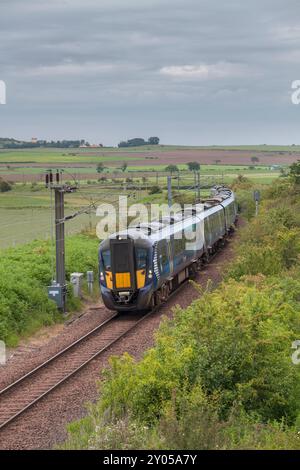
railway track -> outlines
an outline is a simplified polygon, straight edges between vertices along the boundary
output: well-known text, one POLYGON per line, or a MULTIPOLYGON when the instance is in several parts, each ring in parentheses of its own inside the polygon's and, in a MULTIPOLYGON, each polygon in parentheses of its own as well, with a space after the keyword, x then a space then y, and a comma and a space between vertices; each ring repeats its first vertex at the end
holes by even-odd
POLYGON ((9 424, 60 385, 71 377, 124 336, 153 312, 149 312, 144 315, 128 315, 120 316, 116 313, 104 322, 38 366, 34 369, 0 391, 0 431, 9 424))
MULTIPOLYGON (((127 334, 141 322, 160 308, 162 304, 142 316, 139 314, 132 314, 120 315, 116 313, 92 330, 78 339, 62 350, 44 362, 0 391, 0 431, 51 392, 65 382, 92 361, 99 356, 115 343, 127 334)), ((168 300, 184 288, 188 281, 188 279, 169 295, 168 300)), ((211 256, 209 262, 213 260, 218 253, 218 252, 211 256)))

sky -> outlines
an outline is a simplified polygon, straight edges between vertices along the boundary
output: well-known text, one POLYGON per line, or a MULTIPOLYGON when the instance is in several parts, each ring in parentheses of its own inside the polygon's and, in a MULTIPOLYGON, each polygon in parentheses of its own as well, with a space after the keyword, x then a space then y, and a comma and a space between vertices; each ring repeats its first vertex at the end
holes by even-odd
POLYGON ((291 102, 292 82, 300 78, 300 0, 35 0, 0 0, 0 80, 6 81, 7 105, 0 105, 0 137, 13 137, 26 140, 36 137, 40 139, 86 139, 92 143, 115 145, 121 140, 137 137, 159 136, 162 144, 206 145, 277 144, 300 144, 300 107, 291 102))

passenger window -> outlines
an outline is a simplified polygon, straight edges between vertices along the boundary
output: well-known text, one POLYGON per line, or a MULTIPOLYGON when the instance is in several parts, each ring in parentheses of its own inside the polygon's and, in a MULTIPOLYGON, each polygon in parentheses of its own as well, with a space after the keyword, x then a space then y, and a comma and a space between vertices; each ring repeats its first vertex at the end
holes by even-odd
POLYGON ((183 251, 184 240, 182 239, 174 239, 174 252, 175 256, 179 254, 183 251))
POLYGON ((102 252, 102 259, 104 267, 104 268, 106 271, 110 271, 111 269, 111 255, 110 250, 107 250, 102 252))
POLYGON ((136 248, 136 266, 138 270, 146 269, 147 263, 147 250, 143 248, 136 248))
POLYGON ((168 253, 167 248, 167 244, 164 240, 160 245, 160 252, 159 256, 160 266, 160 270, 163 274, 167 268, 169 261, 168 253))

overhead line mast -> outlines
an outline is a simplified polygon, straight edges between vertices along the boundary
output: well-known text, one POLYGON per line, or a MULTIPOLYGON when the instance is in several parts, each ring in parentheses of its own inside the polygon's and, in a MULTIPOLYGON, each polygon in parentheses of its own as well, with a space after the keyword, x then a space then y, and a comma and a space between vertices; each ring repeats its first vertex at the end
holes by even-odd
POLYGON ((64 224, 70 217, 65 218, 64 213, 64 197, 65 193, 71 193, 77 190, 77 185, 67 185, 62 182, 62 173, 58 170, 56 170, 55 179, 54 183, 54 176, 52 170, 47 170, 45 177, 46 188, 50 188, 50 191, 54 191, 55 197, 55 221, 56 255, 56 280, 52 279, 52 284, 48 289, 49 297, 56 302, 58 308, 65 312, 66 306, 66 298, 67 290, 65 268, 65 229, 64 224))

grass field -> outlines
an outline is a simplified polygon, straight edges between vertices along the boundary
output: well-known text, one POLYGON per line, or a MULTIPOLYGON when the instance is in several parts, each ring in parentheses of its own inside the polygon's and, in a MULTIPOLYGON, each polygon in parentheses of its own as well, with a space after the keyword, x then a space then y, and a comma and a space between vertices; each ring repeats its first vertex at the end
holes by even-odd
POLYGON ((46 164, 63 163, 71 164, 74 163, 93 163, 103 161, 119 161, 121 157, 124 160, 131 160, 140 159, 140 157, 130 156, 122 156, 122 152, 119 152, 121 156, 109 155, 108 150, 104 151, 95 150, 90 150, 93 154, 89 156, 88 152, 81 151, 81 149, 73 149, 72 151, 61 149, 57 150, 49 149, 30 149, 26 150, 0 150, 0 164, 25 163, 23 164, 42 163, 46 164))
POLYGON ((221 154, 230 151, 234 154, 239 153, 243 156, 243 153, 264 154, 276 154, 286 156, 296 153, 300 153, 300 146, 271 146, 267 145, 247 146, 178 146, 165 145, 151 146, 146 145, 141 147, 123 148, 114 148, 110 147, 104 148, 92 148, 44 149, 40 148, 34 149, 20 149, 14 150, 0 149, 0 164, 12 164, 17 163, 30 164, 34 163, 49 164, 61 163, 65 164, 80 163, 90 163, 112 161, 110 162, 142 160, 157 154, 172 154, 177 153, 180 155, 192 153, 196 151, 203 153, 208 152, 212 154, 221 154))
MULTIPOLYGON (((243 174, 258 187, 265 184, 271 184, 280 174, 279 168, 271 171, 269 164, 263 163, 263 157, 259 157, 259 162, 254 166, 250 158, 238 153, 244 151, 267 152, 271 155, 275 152, 285 154, 279 158, 285 159, 292 153, 300 151, 300 146, 283 147, 265 146, 211 147, 147 146, 122 149, 115 148, 87 149, 54 149, 0 150, 0 177, 16 182, 10 192, 0 194, 0 215, 1 219, 0 248, 11 246, 37 239, 47 239, 51 236, 50 214, 50 193, 43 185, 45 171, 48 166, 54 168, 57 163, 64 171, 64 181, 80 180, 80 186, 76 193, 65 195, 65 215, 70 215, 94 202, 98 204, 104 201, 115 202, 119 194, 135 196, 129 201, 136 202, 167 202, 167 177, 163 174, 168 163, 176 163, 180 171, 180 192, 192 199, 196 193, 195 189, 190 189, 194 184, 194 175, 187 171, 187 162, 196 160, 194 151, 212 151, 214 156, 208 158, 209 164, 201 164, 201 186, 206 187, 221 183, 230 184, 239 174, 243 174), (225 164, 231 159, 231 154, 225 153, 222 162, 214 160, 219 151, 224 152, 229 150, 238 155, 238 164, 225 164), (158 195, 149 195, 149 189, 157 183, 164 191, 158 195), (96 170, 97 163, 103 161, 106 167, 104 173, 98 174, 96 170), (119 168, 124 160, 129 164, 124 174, 119 168), (97 179, 103 176, 107 177, 105 181, 99 183, 97 179), (132 180, 126 182, 126 177, 132 180)), ((66 235, 78 232, 90 226, 95 226, 97 220, 94 211, 90 214, 82 214, 66 223, 66 235)), ((172 177, 173 190, 178 192, 177 172, 172 177)), ((280 166, 284 169, 288 167, 288 162, 280 166)))
MULTIPOLYGON (((239 173, 241 172, 250 174, 254 171, 256 173, 270 171, 268 166, 264 165, 257 165, 251 168, 250 165, 205 165, 201 165, 201 174, 219 173, 230 173, 234 172, 239 173)), ((20 166, 14 166, 12 167, 8 165, 0 167, 0 175, 13 174, 27 175, 32 174, 40 174, 44 172, 40 167, 32 166, 28 166, 24 167, 20 166)), ((96 170, 97 164, 93 165, 77 167, 79 166, 68 166, 60 168, 65 172, 66 178, 71 175, 77 175, 95 172, 95 178, 98 174, 96 170)), ((155 171, 164 172, 166 168, 166 165, 160 164, 146 164, 141 167, 133 164, 128 164, 126 171, 155 171)), ((111 173, 117 171, 117 167, 111 167, 107 166, 102 174, 111 173)), ((187 164, 177 164, 178 169, 181 171, 187 171, 187 164)))
MULTIPOLYGON (((1 219, 0 248, 4 248, 21 244, 37 239, 49 239, 51 235, 51 221, 50 192, 41 184, 23 184, 19 183, 13 185, 12 191, 0 194, 0 215, 1 219)), ((148 204, 152 202, 167 202, 167 179, 165 175, 157 177, 150 174, 143 182, 141 178, 136 178, 132 175, 132 183, 125 183, 125 179, 112 181, 110 177, 106 183, 99 183, 96 178, 100 175, 95 174, 95 180, 81 182, 79 189, 74 193, 65 195, 65 214, 70 215, 94 203, 96 208, 101 202, 110 202, 115 204, 119 195, 130 195, 129 204, 139 202, 148 204), (163 190, 161 194, 153 195, 149 194, 149 189, 158 183, 163 190)), ((202 168, 201 175, 201 185, 207 187, 220 183, 230 184, 239 174, 246 174, 249 180, 255 183, 258 188, 264 184, 270 184, 279 176, 279 172, 266 172, 265 168, 241 171, 242 167, 220 167, 213 171, 216 167, 202 168)), ((90 214, 82 214, 65 224, 66 234, 70 235, 95 226, 98 220, 93 209, 90 214)), ((197 192, 193 187, 194 183, 194 176, 186 173, 180 173, 180 193, 192 199, 197 192)), ((178 181, 176 175, 173 175, 172 184, 174 194, 178 194, 178 181)), ((202 188, 202 197, 205 193, 202 188)))

